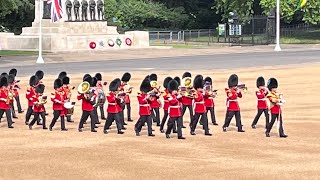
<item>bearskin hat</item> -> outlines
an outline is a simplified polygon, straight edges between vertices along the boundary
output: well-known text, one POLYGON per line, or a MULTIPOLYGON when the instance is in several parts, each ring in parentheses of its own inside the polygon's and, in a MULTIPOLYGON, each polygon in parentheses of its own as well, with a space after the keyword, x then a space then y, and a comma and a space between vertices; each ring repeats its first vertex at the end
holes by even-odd
POLYGON ((145 78, 142 82, 140 86, 140 91, 145 92, 145 93, 149 92, 151 88, 150 81, 149 79, 145 78))
POLYGON ((0 80, 0 87, 7 86, 8 84, 8 79, 4 76, 2 76, 0 80))
POLYGON ((40 70, 35 73, 35 75, 39 78, 37 79, 42 80, 44 76, 44 72, 40 70))
POLYGON ((268 81, 268 82, 267 86, 270 91, 271 91, 272 88, 278 88, 278 84, 277 79, 273 78, 270 78, 268 81))
POLYGON ((150 75, 148 75, 144 78, 147 79, 150 81, 150 75))
POLYGON ((163 87, 167 89, 168 87, 168 83, 173 79, 171 77, 167 77, 164 79, 163 86, 163 87))
POLYGON ((14 82, 15 78, 16 77, 12 74, 10 74, 7 79, 8 79, 8 84, 10 84, 14 82))
POLYGON ((54 89, 58 89, 58 88, 62 87, 63 84, 62 80, 58 78, 58 80, 57 78, 54 82, 54 89))
POLYGON ((178 90, 179 85, 177 81, 175 80, 170 80, 170 82, 168 84, 168 90, 170 93, 175 90, 178 90))
POLYGON ((206 77, 204 80, 204 82, 209 82, 212 86, 212 78, 210 77, 206 77))
POLYGON ((196 89, 205 87, 204 86, 203 76, 201 75, 197 75, 195 79, 194 78, 193 87, 196 89))
POLYGON ((87 77, 91 77, 91 75, 89 74, 85 74, 83 77, 83 80, 84 82, 87 77))
POLYGON ((32 86, 36 86, 38 82, 39 81, 37 76, 34 75, 30 77, 29 81, 29 85, 32 86))
POLYGON ((238 85, 238 76, 236 74, 232 74, 229 78, 228 80, 228 84, 229 88, 234 87, 238 85))
POLYGON ((182 75, 182 79, 186 77, 191 77, 191 73, 190 72, 186 72, 182 75))
POLYGON ((95 77, 93 77, 91 81, 92 82, 89 82, 91 87, 95 87, 97 85, 98 79, 95 77))
POLYGON ((121 85, 121 81, 120 78, 116 78, 115 80, 117 83, 118 87, 122 86, 121 85))
POLYGON ((175 78, 174 76, 174 81, 175 79, 178 83, 180 87, 181 81, 180 77, 176 76, 175 78))
POLYGON ((0 75, 1 77, 5 77, 8 78, 8 74, 5 72, 0 75))
POLYGON ((257 78, 256 83, 257 88, 259 88, 259 86, 265 86, 265 79, 261 76, 257 78))
POLYGON ((96 73, 95 76, 96 77, 98 81, 102 81, 102 77, 101 73, 96 73))
POLYGON ((9 75, 12 74, 15 76, 17 75, 17 69, 14 68, 9 71, 9 75))
POLYGON ((64 71, 63 71, 59 73, 58 77, 59 79, 63 79, 63 77, 67 76, 67 73, 64 71))
POLYGON ((157 81, 157 74, 153 74, 155 73, 151 74, 149 78, 151 82, 152 81, 157 81))
POLYGON ((67 85, 70 84, 70 78, 66 76, 65 77, 64 76, 62 80, 63 84, 63 85, 67 85))
POLYGON ((129 72, 125 72, 127 73, 124 73, 121 79, 121 81, 125 82, 129 82, 131 78, 131 74, 129 72))
POLYGON ((91 86, 92 78, 89 74, 89 76, 86 76, 83 80, 83 82, 88 82, 91 86))
POLYGON ((41 84, 39 84, 36 88, 36 93, 44 94, 42 93, 44 93, 45 85, 41 84))
POLYGON ((111 83, 109 85, 109 91, 117 91, 118 89, 118 82, 115 80, 111 81, 111 83))

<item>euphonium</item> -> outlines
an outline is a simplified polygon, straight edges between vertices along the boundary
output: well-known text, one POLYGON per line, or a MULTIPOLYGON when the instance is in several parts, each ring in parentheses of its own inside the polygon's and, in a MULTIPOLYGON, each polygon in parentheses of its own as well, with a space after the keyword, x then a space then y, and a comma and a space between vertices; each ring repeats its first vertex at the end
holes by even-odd
POLYGON ((90 100, 91 96, 90 98, 90 83, 85 81, 86 82, 82 82, 78 87, 78 91, 80 94, 84 94, 85 98, 88 100, 90 100))
POLYGON ((192 79, 190 77, 186 77, 182 79, 181 86, 180 91, 181 89, 181 95, 191 98, 194 98, 195 92, 195 91, 192 86, 192 79))

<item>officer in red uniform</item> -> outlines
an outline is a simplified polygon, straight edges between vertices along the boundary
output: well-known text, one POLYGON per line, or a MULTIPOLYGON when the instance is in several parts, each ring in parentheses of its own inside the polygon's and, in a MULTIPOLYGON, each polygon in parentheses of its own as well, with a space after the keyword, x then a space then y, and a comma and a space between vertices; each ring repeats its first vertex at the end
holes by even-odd
POLYGON ((286 101, 282 99, 282 94, 280 94, 277 92, 278 84, 277 79, 273 78, 269 78, 267 86, 270 92, 269 93, 267 96, 268 100, 269 99, 271 106, 270 105, 271 117, 271 121, 268 125, 268 127, 266 131, 266 137, 270 137, 270 132, 276 120, 278 121, 279 129, 279 134, 280 138, 284 138, 288 137, 284 132, 282 119, 282 115, 281 104, 282 106, 285 102, 286 101))
POLYGON ((234 115, 236 119, 236 125, 238 128, 238 132, 245 132, 242 128, 241 118, 240 109, 237 99, 240 98, 242 98, 242 94, 240 89, 238 89, 238 77, 236 74, 233 74, 229 77, 228 82, 228 86, 230 87, 225 89, 227 96, 227 110, 225 119, 225 123, 223 126, 223 131, 226 132, 227 130, 227 126, 228 128, 233 117, 234 115))
POLYGON ((127 94, 124 96, 125 104, 127 106, 125 106, 127 110, 127 121, 132 122, 133 120, 131 118, 131 108, 130 95, 132 92, 132 87, 127 88, 129 89, 124 89, 125 86, 129 86, 129 82, 131 78, 131 74, 129 72, 125 72, 127 73, 124 73, 121 79, 122 82, 121 87, 122 90, 126 90, 128 92, 124 92, 127 94))
POLYGON ((207 83, 210 88, 205 90, 204 100, 206 108, 206 112, 208 115, 208 111, 210 111, 212 123, 214 125, 218 125, 216 121, 215 112, 214 108, 215 106, 213 98, 215 98, 217 94, 218 93, 214 90, 212 90, 212 79, 210 77, 206 77, 204 81, 206 85, 207 83))
POLYGON ((203 128, 205 131, 205 135, 210 136, 212 136, 213 135, 209 132, 207 115, 205 106, 204 99, 203 95, 205 94, 203 89, 204 85, 203 77, 200 75, 199 75, 195 77, 193 85, 194 89, 197 91, 195 96, 194 99, 194 111, 195 113, 194 118, 191 124, 191 129, 190 134, 192 135, 196 135, 195 132, 196 127, 198 123, 200 117, 201 115, 201 120, 203 124, 203 128))
POLYGON ((11 118, 10 103, 8 100, 9 91, 8 86, 8 81, 7 77, 3 76, 0 79, 0 122, 1 120, 2 115, 3 117, 4 112, 6 113, 8 128, 15 128, 12 126, 12 122, 13 123, 11 118))
POLYGON ((173 128, 174 126, 175 128, 175 122, 177 123, 177 127, 178 139, 184 139, 186 138, 182 136, 182 124, 183 126, 181 109, 180 102, 182 97, 179 93, 178 95, 178 89, 179 85, 177 81, 173 80, 171 80, 168 84, 167 86, 169 94, 166 96, 169 104, 168 111, 170 118, 169 117, 168 127, 166 131, 166 138, 170 138, 170 133, 173 128))
MULTIPOLYGON (((182 96, 182 105, 183 103, 182 110, 182 119, 185 113, 187 108, 188 108, 190 116, 190 125, 194 118, 192 103, 193 103, 193 98, 185 96, 182 96)), ((186 77, 190 77, 191 79, 191 74, 190 72, 186 72, 182 75, 182 79, 186 77)), ((184 125, 183 128, 185 128, 184 125)))
MULTIPOLYGON (((86 99, 88 98, 82 93, 78 92, 77 100, 82 100, 82 114, 79 125, 78 130, 80 132, 84 131, 82 129, 84 124, 90 115, 91 123, 91 132, 98 132, 95 130, 96 126, 95 126, 97 119, 96 114, 95 114, 93 105, 90 101, 90 99, 86 99)), ((84 78, 84 82, 89 82, 90 86, 92 84, 93 78, 90 76, 88 76, 84 78)), ((92 99, 96 98, 93 95, 92 99)))
POLYGON ((152 134, 152 126, 151 109, 150 104, 155 98, 155 94, 149 94, 151 88, 150 81, 148 78, 145 78, 141 84, 140 87, 140 92, 137 97, 139 105, 139 113, 140 117, 136 124, 135 123, 135 128, 136 136, 140 136, 140 133, 143 125, 147 122, 148 130, 148 136, 154 136, 156 135, 152 134))
MULTIPOLYGON (((71 100, 72 91, 71 93, 71 91, 76 87, 70 87, 70 78, 66 76, 65 77, 64 76, 62 80, 63 82, 63 86, 62 88, 64 92, 64 99, 68 102, 72 101, 71 100)), ((74 122, 71 117, 71 115, 66 114, 68 113, 68 109, 65 109, 65 113, 67 120, 67 122, 74 122)))
POLYGON ((104 132, 105 134, 109 133, 107 131, 110 127, 113 121, 114 121, 115 119, 118 132, 118 134, 122 134, 125 132, 121 131, 123 125, 122 124, 121 119, 120 121, 119 107, 117 102, 119 99, 118 95, 116 93, 119 89, 120 88, 119 84, 117 80, 113 80, 109 85, 109 92, 107 95, 107 99, 108 103, 107 112, 108 113, 104 128, 104 132))
MULTIPOLYGON (((15 80, 13 86, 13 90, 15 95, 14 97, 17 105, 18 111, 18 113, 23 113, 24 111, 22 109, 20 101, 19 92, 20 88, 19 83, 20 81, 19 80, 15 80)), ((9 71, 9 75, 11 75, 11 74, 15 76, 16 78, 17 74, 17 69, 12 69, 9 71)))
POLYGON ((160 105, 159 99, 161 95, 161 94, 157 86, 157 75, 155 74, 151 74, 149 77, 151 85, 151 89, 150 90, 154 91, 156 94, 156 98, 152 99, 154 100, 150 102, 151 111, 151 115, 153 120, 153 122, 157 123, 157 126, 160 126, 160 111, 159 113, 160 105))
MULTIPOLYGON (((164 101, 164 105, 163 107, 164 111, 164 115, 161 122, 160 128, 160 132, 163 133, 164 133, 164 130, 163 129, 168 117, 168 109, 170 105, 169 102, 168 98, 170 97, 170 94, 168 90, 168 83, 172 80, 174 80, 170 77, 167 77, 164 79, 163 86, 165 88, 162 94, 164 101)), ((172 127, 175 128, 175 126, 172 127)))
POLYGON ((26 97, 28 101, 28 108, 26 114, 25 124, 28 125, 29 123, 30 118, 33 112, 33 106, 35 101, 36 103, 36 96, 35 89, 38 82, 38 80, 37 76, 33 75, 32 77, 31 75, 29 82, 29 86, 26 93, 26 97))
MULTIPOLYGON (((95 95, 96 99, 95 103, 96 102, 97 103, 98 94, 97 87, 98 79, 96 77, 92 77, 91 83, 90 84, 91 88, 95 95)), ((93 110, 94 116, 93 116, 95 119, 95 124, 101 124, 98 117, 97 106, 97 104, 94 104, 93 107, 94 109, 93 110)))
POLYGON ((126 125, 128 124, 126 122, 125 124, 124 117, 124 113, 125 103, 125 99, 124 101, 125 94, 123 90, 121 90, 121 80, 118 78, 115 79, 115 80, 117 83, 118 91, 117 95, 118 93, 117 103, 120 119, 121 125, 123 130, 125 130, 127 129, 123 126, 126 125))
MULTIPOLYGON (((104 82, 102 82, 102 77, 101 73, 96 73, 95 76, 96 77, 98 81, 96 87, 99 89, 101 89, 101 91, 105 91, 103 89, 103 86, 107 85, 107 82, 102 83, 104 82)), ((106 120, 104 112, 104 102, 103 104, 99 104, 100 113, 101 115, 101 119, 106 120)))
POLYGON ((54 126, 56 122, 59 117, 61 118, 61 130, 63 131, 67 131, 66 127, 65 129, 64 111, 64 100, 65 102, 64 96, 64 92, 62 88, 63 84, 61 79, 56 79, 54 82, 54 86, 55 92, 51 98, 51 100, 53 103, 53 111, 54 116, 51 123, 49 127, 49 130, 52 131, 52 129, 54 126))
POLYGON ((34 115, 34 119, 30 122, 29 127, 30 131, 32 128, 32 127, 36 121, 38 121, 40 115, 42 117, 42 121, 43 129, 49 129, 46 126, 46 120, 45 109, 44 105, 47 101, 45 96, 43 96, 44 90, 46 85, 40 84, 36 87, 35 92, 36 90, 36 101, 33 108, 34 115))
POLYGON ((254 129, 256 128, 256 125, 262 113, 264 113, 266 118, 266 123, 265 128, 267 129, 269 121, 269 117, 267 101, 266 97, 268 93, 268 91, 266 87, 265 86, 265 81, 263 77, 258 77, 256 83, 256 85, 258 89, 258 91, 256 91, 256 95, 258 100, 257 101, 257 107, 258 111, 252 123, 251 127, 254 129))
MULTIPOLYGON (((15 76, 11 74, 8 77, 8 89, 10 93, 10 94, 14 96, 14 88, 15 76)), ((10 100, 10 110, 12 114, 12 118, 19 118, 16 115, 14 107, 14 98, 13 98, 11 99, 10 100)))

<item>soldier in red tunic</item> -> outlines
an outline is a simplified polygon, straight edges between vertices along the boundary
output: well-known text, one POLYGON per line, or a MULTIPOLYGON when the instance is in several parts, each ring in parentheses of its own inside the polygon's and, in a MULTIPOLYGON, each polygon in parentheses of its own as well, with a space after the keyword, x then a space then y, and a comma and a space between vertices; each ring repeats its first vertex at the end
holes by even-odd
POLYGON ((10 101, 8 95, 9 97, 8 81, 7 77, 4 76, 0 76, 1 77, 0 80, 0 122, 1 120, 2 115, 3 117, 4 112, 6 113, 8 128, 13 128, 12 123, 13 123, 11 117, 10 105, 10 101))
POLYGON ((150 90, 154 91, 156 95, 154 99, 150 102, 151 112, 151 116, 153 120, 157 125, 158 126, 160 126, 160 113, 159 111, 161 104, 159 100, 161 93, 159 89, 161 87, 157 87, 157 75, 155 74, 151 74, 149 77, 151 85, 151 89, 150 90))
POLYGON ((169 104, 168 111, 170 118, 169 117, 168 127, 166 131, 166 138, 170 138, 170 135, 171 131, 175 126, 175 122, 177 123, 177 127, 178 139, 185 139, 182 134, 182 126, 183 126, 181 109, 180 102, 182 97, 179 93, 178 95, 178 89, 179 85, 177 81, 173 80, 171 80, 168 84, 167 89, 169 93, 167 96, 166 95, 169 104))
MULTIPOLYGON (((66 76, 62 78, 63 86, 62 88, 64 92, 64 98, 66 102, 71 102, 71 100, 72 92, 70 91, 76 87, 70 87, 70 78, 66 76)), ((68 109, 64 108, 65 113, 67 120, 67 122, 74 122, 71 117, 71 114, 68 114, 68 109)))
MULTIPOLYGON (((107 84, 107 82, 102 83, 104 82, 102 82, 102 77, 101 73, 96 73, 95 77, 96 77, 98 81, 96 87, 99 91, 103 92, 104 95, 103 85, 104 86, 108 85, 107 84)), ((101 104, 98 105, 100 110, 101 119, 106 120, 106 118, 104 112, 104 105, 105 103, 101 104)), ((98 115, 97 113, 98 121, 99 119, 98 115)))
POLYGON ((265 128, 267 129, 269 121, 269 117, 267 101, 266 97, 268 93, 268 91, 266 87, 265 86, 265 81, 263 77, 258 77, 256 83, 256 85, 258 89, 258 91, 256 91, 256 95, 258 100, 257 101, 257 107, 258 111, 252 123, 251 127, 254 129, 256 128, 256 125, 262 113, 264 113, 266 118, 266 123, 265 128))
MULTIPOLYGON (((167 77, 164 79, 163 86, 165 88, 163 92, 162 91, 162 95, 164 100, 164 105, 163 107, 164 111, 164 115, 161 122, 160 128, 160 132, 163 133, 164 133, 164 130, 163 129, 168 117, 168 111, 169 105, 170 107, 169 101, 168 99, 170 95, 168 94, 170 94, 168 90, 168 84, 172 79, 171 77, 167 77)), ((175 126, 172 127, 175 129, 175 126)))
POLYGON ((154 94, 150 94, 151 85, 150 84, 150 80, 147 78, 145 78, 140 86, 140 92, 137 97, 139 105, 139 113, 140 117, 136 124, 135 123, 135 128, 136 136, 140 136, 140 133, 143 125, 147 122, 148 130, 148 136, 154 136, 156 135, 152 134, 152 125, 151 110, 150 103, 156 99, 154 94))
POLYGON ((30 122, 29 127, 30 131, 32 128, 32 127, 36 121, 38 121, 40 115, 42 117, 42 121, 43 129, 47 129, 46 124, 46 120, 45 109, 44 104, 46 104, 47 100, 46 96, 43 96, 44 90, 46 85, 40 84, 36 87, 35 92, 36 90, 36 101, 33 108, 34 115, 34 119, 30 122))
POLYGON ((129 72, 125 72, 127 73, 124 73, 121 79, 122 83, 121 86, 121 90, 122 90, 127 94, 124 97, 126 107, 125 105, 125 107, 127 110, 127 121, 132 122, 133 120, 131 118, 131 108, 130 95, 132 92, 132 87, 130 87, 129 82, 131 78, 131 74, 129 72))
POLYGON ((284 132, 282 119, 282 115, 281 104, 282 106, 285 102, 286 101, 282 99, 282 94, 281 94, 277 92, 278 84, 277 80, 274 78, 270 78, 268 81, 268 82, 267 86, 270 92, 269 93, 267 96, 271 104, 270 108, 271 114, 271 120, 266 131, 266 137, 270 137, 270 132, 276 120, 278 121, 279 134, 280 138, 284 138, 288 137, 284 132))
MULTIPOLYGON (((15 80, 13 84, 13 90, 15 95, 14 96, 17 106, 18 110, 18 113, 23 113, 24 111, 22 109, 20 101, 19 92, 20 88, 19 83, 20 81, 19 80, 15 80)), ((17 69, 12 69, 9 71, 9 75, 11 74, 15 76, 16 78, 17 74, 17 69)))
POLYGON ((205 131, 205 135, 210 136, 212 136, 213 135, 209 132, 207 114, 203 96, 205 93, 203 89, 204 85, 203 77, 200 75, 199 75, 195 77, 193 86, 196 90, 197 91, 194 97, 194 111, 195 113, 194 118, 191 124, 191 129, 190 134, 192 135, 196 135, 195 132, 196 127, 198 123, 200 117, 201 115, 201 120, 203 124, 203 128, 205 131))
POLYGON ((54 85, 55 93, 52 94, 51 100, 53 103, 53 114, 54 116, 51 123, 49 127, 49 130, 52 131, 52 129, 54 126, 56 122, 59 117, 61 118, 61 130, 63 131, 67 131, 66 126, 65 128, 64 111, 64 100, 65 102, 64 96, 64 92, 62 88, 63 84, 61 79, 57 79, 54 81, 54 85))
MULTIPOLYGON (((104 128, 104 132, 105 134, 109 133, 107 131, 110 127, 113 121, 116 121, 117 131, 118 129, 118 134, 124 134, 124 132, 120 130, 123 128, 123 125, 120 118, 119 109, 120 111, 117 101, 119 101, 119 98, 117 92, 119 91, 120 87, 120 85, 117 80, 113 80, 109 85, 109 92, 107 95, 107 99, 108 103, 107 112, 108 113, 104 128)), ((121 99, 120 100, 121 102, 121 99)))
MULTIPOLYGON (((194 118, 193 111, 192 102, 193 104, 193 98, 186 96, 182 96, 182 105, 183 103, 182 110, 182 119, 185 113, 187 108, 188 108, 190 116, 190 125, 194 118)), ((182 79, 188 77, 192 78, 191 77, 191 73, 189 72, 185 72, 182 77, 182 79)), ((184 125, 183 128, 185 128, 184 125)))
POLYGON ((227 110, 225 119, 225 123, 223 126, 223 131, 226 132, 227 130, 227 126, 228 128, 233 117, 234 115, 236 119, 236 125, 238 128, 238 132, 245 132, 242 128, 241 117, 240 113, 240 109, 237 98, 242 98, 241 88, 240 90, 238 87, 238 77, 236 74, 233 74, 229 77, 228 82, 228 86, 230 87, 225 89, 227 96, 227 110))
POLYGON ((26 114, 25 124, 28 125, 29 123, 30 118, 33 112, 33 108, 34 104, 36 101, 37 100, 36 97, 35 89, 38 83, 38 79, 37 76, 33 75, 32 77, 31 75, 29 82, 29 86, 26 93, 26 97, 28 101, 28 108, 26 114))
POLYGON ((206 82, 204 83, 209 85, 205 87, 209 88, 207 89, 205 89, 204 102, 205 102, 206 110, 207 115, 209 110, 210 111, 212 123, 214 125, 218 125, 216 121, 215 112, 214 108, 215 106, 213 98, 215 98, 217 94, 216 90, 212 90, 212 79, 210 77, 206 77, 204 81, 206 82))
POLYGON ((14 88, 15 76, 11 74, 8 77, 8 88, 10 95, 13 98, 10 98, 10 110, 12 114, 12 118, 16 118, 14 119, 19 118, 16 115, 14 107, 14 88))
POLYGON ((124 113, 125 103, 125 99, 124 101, 125 94, 122 88, 121 87, 121 80, 118 78, 115 79, 115 80, 117 83, 118 90, 117 93, 118 97, 117 100, 117 104, 119 112, 120 119, 121 125, 123 130, 125 130, 127 129, 123 126, 126 125, 128 124, 126 122, 125 124, 124 117, 124 113))

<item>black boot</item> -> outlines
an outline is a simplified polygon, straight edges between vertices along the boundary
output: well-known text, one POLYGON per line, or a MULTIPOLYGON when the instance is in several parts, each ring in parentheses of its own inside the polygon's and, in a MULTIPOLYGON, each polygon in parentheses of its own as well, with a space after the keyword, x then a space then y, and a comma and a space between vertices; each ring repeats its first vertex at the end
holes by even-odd
POLYGON ((270 133, 268 132, 266 132, 266 137, 270 137, 270 133))
POLYGON ((181 140, 187 139, 185 137, 181 136, 179 136, 178 139, 183 139, 181 140))
POLYGON ((287 138, 289 136, 287 135, 284 134, 280 135, 280 138, 287 138))
POLYGON ((169 139, 170 139, 170 135, 168 134, 166 134, 166 138, 169 139))

